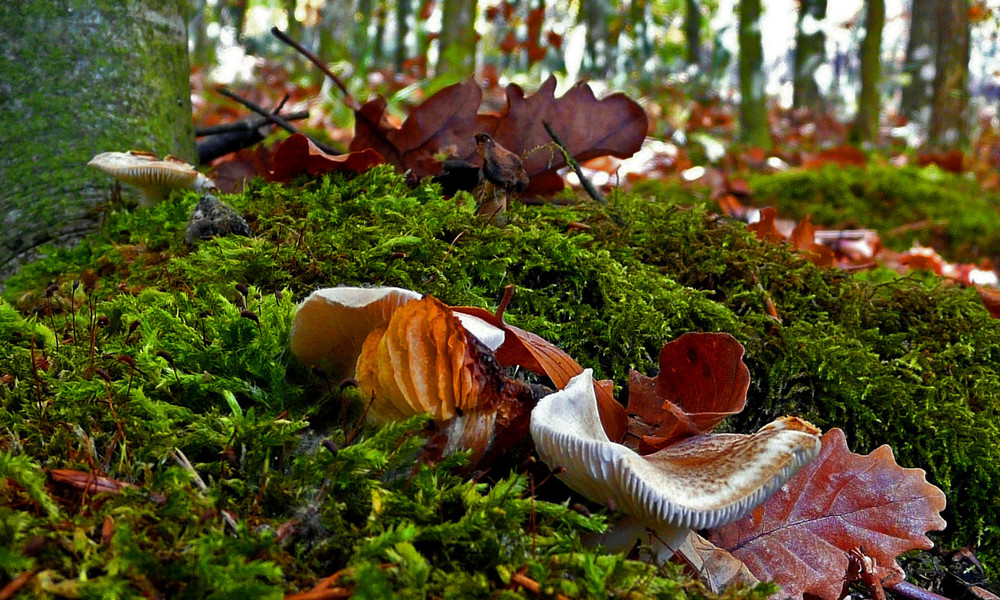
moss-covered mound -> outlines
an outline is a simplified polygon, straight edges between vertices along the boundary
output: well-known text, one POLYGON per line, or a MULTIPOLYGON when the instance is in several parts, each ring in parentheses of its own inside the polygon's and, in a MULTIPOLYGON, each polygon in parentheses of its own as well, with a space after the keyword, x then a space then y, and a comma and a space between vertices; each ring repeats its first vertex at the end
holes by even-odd
POLYGON ((811 215, 814 223, 833 228, 869 228, 878 231, 886 245, 896 250, 905 250, 916 242, 936 248, 952 260, 976 261, 984 258, 996 262, 1000 259, 1000 194, 983 192, 975 181, 931 167, 926 168, 881 166, 873 164, 865 168, 828 166, 820 170, 794 170, 772 175, 752 175, 749 182, 754 194, 754 204, 775 206, 780 215, 796 219, 811 215))
POLYGON ((287 332, 296 302, 316 286, 393 284, 436 295, 447 303, 494 307, 507 284, 517 290, 505 318, 558 344, 599 375, 624 383, 630 368, 650 372, 662 344, 686 331, 728 331, 744 342, 753 379, 747 410, 729 426, 746 431, 787 412, 846 430, 856 452, 889 442, 902 465, 922 467, 950 496, 943 544, 1000 548, 1000 435, 995 424, 1000 400, 1000 325, 990 319, 974 294, 935 281, 878 275, 861 282, 839 271, 818 269, 780 246, 759 243, 740 226, 664 197, 616 199, 612 207, 514 207, 508 227, 498 228, 476 221, 469 197, 446 201, 429 185, 412 190, 384 168, 357 177, 309 182, 300 187, 260 185, 227 200, 243 211, 258 237, 216 239, 189 250, 182 245, 184 222, 197 197, 177 198, 145 211, 111 215, 102 235, 31 265, 9 282, 0 319, 0 393, 0 475, 14 481, 0 487, 0 567, 6 577, 41 568, 31 584, 51 591, 65 585, 84 595, 162 593, 170 596, 263 597, 312 586, 319 577, 341 572, 338 582, 377 598, 391 590, 416 596, 487 597, 522 569, 545 587, 573 595, 623 594, 639 588, 656 597, 701 596, 704 592, 676 574, 584 550, 579 537, 604 522, 528 496, 524 474, 496 472, 471 483, 455 473, 453 461, 413 466, 423 446, 419 421, 377 431, 357 426, 360 411, 336 385, 298 367, 287 352, 287 332), (133 484, 117 494, 81 492, 87 481, 55 483, 42 470, 73 469, 133 484), (779 324, 766 314, 768 298, 783 319, 779 324))

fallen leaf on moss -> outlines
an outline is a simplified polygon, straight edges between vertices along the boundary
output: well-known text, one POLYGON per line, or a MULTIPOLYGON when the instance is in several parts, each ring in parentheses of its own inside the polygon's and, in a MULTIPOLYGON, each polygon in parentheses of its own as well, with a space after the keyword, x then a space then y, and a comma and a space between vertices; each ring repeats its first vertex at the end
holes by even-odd
POLYGON ((993 318, 1000 318, 1000 290, 995 288, 977 285, 975 287, 985 307, 993 318))
POLYGON ((842 167, 853 166, 864 167, 867 162, 867 157, 861 150, 853 146, 836 146, 838 147, 829 148, 807 156, 803 161, 803 168, 808 169, 820 169, 827 165, 834 165, 842 167))
POLYGON ((811 223, 811 216, 807 215, 804 219, 800 220, 791 234, 790 241, 794 248, 805 254, 809 260, 818 266, 834 266, 835 262, 835 254, 831 249, 823 245, 816 243, 816 237, 817 227, 811 223))
POLYGON ((369 149, 360 150, 341 155, 331 155, 324 152, 302 134, 294 134, 278 145, 273 152, 269 177, 271 181, 287 182, 297 175, 304 173, 311 175, 318 175, 338 171, 350 171, 360 173, 386 161, 376 150, 369 149))
POLYGON ((740 412, 744 408, 750 380, 749 370, 742 360, 745 348, 729 333, 686 333, 664 346, 659 357, 660 373, 655 377, 647 377, 635 371, 630 372, 628 413, 639 418, 629 420, 629 432, 639 439, 639 451, 644 454, 654 452, 675 442, 680 438, 709 432, 726 417, 740 412))
POLYGON ((747 226, 747 229, 752 232, 759 240, 779 243, 786 239, 776 227, 777 210, 772 207, 765 207, 760 210, 760 217, 758 221, 747 226))
POLYGON ((934 544, 924 535, 927 531, 944 529, 945 523, 939 514, 945 508, 946 500, 941 490, 926 481, 924 470, 897 466, 891 449, 884 445, 867 455, 857 455, 848 450, 843 431, 833 428, 821 437, 822 448, 819 456, 795 475, 778 493, 743 519, 711 531, 709 539, 743 561, 754 575, 763 580, 772 580, 782 586, 784 597, 801 597, 804 593, 826 600, 836 600, 848 563, 847 552, 860 546, 877 562, 877 575, 889 587, 902 580, 905 574, 895 562, 897 555, 910 550, 931 548, 934 544))

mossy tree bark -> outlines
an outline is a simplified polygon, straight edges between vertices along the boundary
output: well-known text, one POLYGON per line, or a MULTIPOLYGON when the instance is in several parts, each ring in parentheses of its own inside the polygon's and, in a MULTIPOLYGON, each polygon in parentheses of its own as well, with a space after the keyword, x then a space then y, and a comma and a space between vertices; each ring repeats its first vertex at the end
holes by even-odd
POLYGON ((686 0, 686 8, 684 20, 684 28, 686 40, 687 58, 688 63, 694 65, 700 65, 701 59, 701 41, 700 32, 702 19, 699 0, 686 0))
POLYGON ((740 112, 740 139, 744 142, 761 147, 770 147, 770 140, 767 119, 767 112, 765 90, 765 79, 762 72, 763 54, 760 25, 761 7, 760 0, 740 0, 739 9, 739 73, 741 97, 740 112))
POLYGON ((908 119, 926 125, 929 121, 931 100, 934 88, 935 59, 938 47, 938 29, 937 16, 939 0, 912 0, 904 70, 908 77, 908 82, 902 87, 901 111, 908 119))
POLYGON ((475 23, 477 12, 477 2, 468 2, 464 0, 445 0, 442 9, 443 26, 440 36, 440 53, 435 74, 467 77, 474 74, 477 42, 475 23))
POLYGON ((823 109, 823 98, 815 77, 817 69, 825 62, 825 48, 826 38, 821 26, 826 17, 827 7, 827 0, 802 0, 797 21, 796 44, 794 61, 793 104, 798 108, 823 109))
POLYGON ((941 0, 937 17, 938 43, 931 117, 928 132, 928 144, 931 149, 938 150, 953 148, 967 143, 968 131, 966 112, 968 101, 968 65, 970 54, 970 32, 969 9, 967 0, 941 0))
POLYGON ((885 19, 885 0, 867 0, 867 6, 865 22, 865 35, 860 52, 860 70, 861 86, 858 102, 858 110, 851 136, 853 142, 871 142, 877 139, 879 128, 880 100, 879 87, 881 72, 881 62, 880 58, 881 40, 885 19))
POLYGON ((0 2, 0 81, 0 170, 5 184, 0 188, 0 282, 44 243, 68 244, 98 227, 97 206, 107 199, 110 179, 85 165, 98 152, 134 149, 173 154, 191 162, 195 161, 194 134, 191 114, 187 36, 179 0, 35 0, 31 2, 0 2))

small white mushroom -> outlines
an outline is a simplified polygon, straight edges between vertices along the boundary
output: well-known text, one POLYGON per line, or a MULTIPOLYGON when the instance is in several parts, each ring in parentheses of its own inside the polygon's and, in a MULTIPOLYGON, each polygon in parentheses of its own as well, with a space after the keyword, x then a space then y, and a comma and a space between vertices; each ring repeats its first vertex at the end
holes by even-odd
POLYGON ((795 472, 818 455, 820 449, 819 430, 799 419, 790 416, 773 422, 752 435, 714 434, 694 436, 646 456, 609 440, 600 422, 591 371, 587 369, 568 383, 565 388, 540 400, 532 413, 530 430, 540 457, 552 470, 565 470, 558 476, 572 489, 590 499, 627 515, 600 543, 614 550, 627 550, 640 538, 652 543, 660 560, 666 560, 680 547, 689 530, 716 527, 744 516, 781 487, 795 472), (648 540, 647 529, 656 533, 654 539, 648 540))
POLYGON ((155 154, 133 150, 126 152, 105 152, 97 155, 89 161, 88 165, 113 176, 120 181, 140 188, 142 192, 141 205, 146 206, 164 198, 173 190, 187 188, 200 191, 207 191, 215 188, 215 184, 207 177, 199 172, 191 165, 171 155, 162 160, 158 159, 155 154))

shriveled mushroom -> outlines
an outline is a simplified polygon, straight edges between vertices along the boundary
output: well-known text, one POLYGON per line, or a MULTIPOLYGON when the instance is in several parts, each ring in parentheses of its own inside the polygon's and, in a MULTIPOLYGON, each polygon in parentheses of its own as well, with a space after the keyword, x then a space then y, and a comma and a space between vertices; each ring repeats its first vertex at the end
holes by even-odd
POLYGON ((113 176, 120 181, 140 188, 142 192, 141 205, 146 206, 164 198, 173 190, 187 188, 202 191, 208 191, 215 188, 215 184, 207 177, 197 171, 194 167, 180 159, 171 155, 161 160, 151 153, 131 150, 127 152, 105 152, 97 155, 89 161, 88 165, 113 176))
POLYGON ((564 389, 541 399, 532 412, 530 430, 539 455, 551 469, 563 471, 558 475, 569 487, 591 500, 627 514, 601 542, 612 549, 627 550, 639 539, 648 539, 647 529, 655 532, 651 542, 661 560, 666 560, 681 546, 689 530, 715 527, 740 518, 767 499, 797 471, 820 452, 819 430, 806 422, 791 416, 776 420, 754 434, 711 434, 694 436, 645 456, 609 440, 601 424, 591 374, 589 369, 573 378, 564 389))

